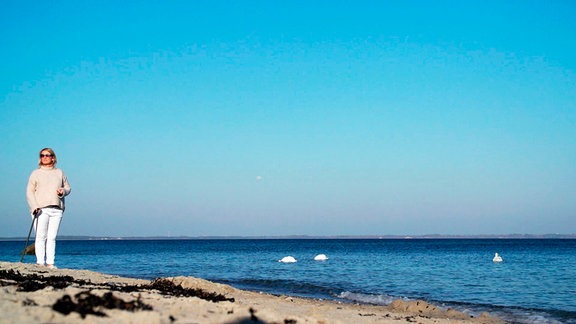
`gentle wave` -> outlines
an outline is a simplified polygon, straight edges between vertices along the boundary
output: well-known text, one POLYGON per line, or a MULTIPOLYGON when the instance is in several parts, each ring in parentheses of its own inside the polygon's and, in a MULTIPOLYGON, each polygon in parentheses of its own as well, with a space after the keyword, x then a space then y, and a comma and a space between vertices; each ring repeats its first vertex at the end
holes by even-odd
MULTIPOLYGON (((398 298, 396 297, 385 295, 373 295, 358 293, 349 292, 348 290, 337 295, 337 297, 342 299, 351 301, 365 304, 382 305, 388 305, 398 298)), ((407 298, 403 300, 408 300, 407 298)))
MULTIPOLYGON (((222 283, 231 285, 243 289, 258 291, 279 295, 287 295, 325 299, 340 300, 344 302, 351 302, 355 303, 386 306, 391 304, 395 300, 400 299, 406 301, 416 300, 411 298, 386 295, 379 295, 369 294, 347 291, 336 292, 333 288, 294 280, 247 279, 239 280, 229 280, 213 278, 211 280, 222 283)), ((491 305, 474 304, 457 302, 433 301, 429 302, 443 309, 453 309, 470 315, 476 317, 485 312, 512 323, 525 324, 538 324, 542 323, 559 324, 566 323, 572 324, 576 323, 576 312, 559 311, 539 309, 528 309, 517 307, 506 307, 491 305)))
POLYGON ((221 283, 228 284, 241 289, 255 290, 273 294, 282 294, 325 299, 329 296, 336 296, 336 293, 333 288, 306 282, 302 282, 294 280, 278 279, 252 279, 230 280, 212 278, 212 281, 216 281, 221 283))
MULTIPOLYGON (((452 302, 430 301, 433 304, 443 309, 453 309, 467 314, 476 317, 485 312, 512 323, 525 324, 548 323, 553 324, 572 323, 576 323, 576 313, 572 312, 530 309, 502 307, 491 305, 478 305, 466 303, 452 302), (558 318, 559 320, 553 319, 558 318)), ((394 300, 401 299, 405 301, 409 301, 414 300, 406 297, 401 298, 387 295, 376 295, 350 292, 346 290, 335 297, 358 303, 387 306, 391 304, 394 300)))

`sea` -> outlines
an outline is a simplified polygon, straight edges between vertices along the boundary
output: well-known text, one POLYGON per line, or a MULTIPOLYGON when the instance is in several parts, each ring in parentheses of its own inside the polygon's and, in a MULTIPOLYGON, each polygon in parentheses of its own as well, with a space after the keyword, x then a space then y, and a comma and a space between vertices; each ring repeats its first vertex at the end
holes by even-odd
MULTIPOLYGON (((61 268, 84 269, 121 276, 146 279, 176 276, 191 276, 231 285, 237 288, 274 294, 333 300, 344 302, 386 305, 396 299, 411 300, 423 300, 445 309, 452 308, 477 317, 483 311, 512 323, 576 323, 576 239, 105 239, 93 240, 58 240, 56 265, 61 268), (293 256, 298 262, 286 263, 278 261, 287 256, 293 256), (313 260, 317 254, 325 254, 329 259, 322 261, 313 260), (504 260, 499 263, 493 262, 494 253, 499 253, 504 260)), ((0 261, 19 262, 25 240, 0 240, 0 261)), ((35 263, 35 256, 25 256, 24 263, 35 263)))

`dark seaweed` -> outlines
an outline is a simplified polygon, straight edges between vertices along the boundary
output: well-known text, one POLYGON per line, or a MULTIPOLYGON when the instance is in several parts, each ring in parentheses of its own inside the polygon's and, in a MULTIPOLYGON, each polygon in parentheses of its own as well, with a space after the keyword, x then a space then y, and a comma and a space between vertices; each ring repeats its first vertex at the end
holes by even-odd
POLYGON ((95 295, 88 291, 84 291, 74 295, 78 303, 74 303, 72 299, 69 295, 65 295, 56 302, 53 306, 53 310, 57 311, 63 314, 67 315, 72 312, 78 312, 82 318, 89 314, 102 317, 107 315, 94 309, 101 307, 108 309, 119 309, 133 312, 137 310, 154 310, 151 306, 144 303, 138 299, 134 301, 127 302, 115 296, 110 292, 105 293, 102 297, 95 295))
POLYGON ((137 292, 153 290, 157 290, 160 294, 179 297, 195 297, 214 302, 227 301, 234 302, 234 298, 228 298, 223 295, 215 293, 207 292, 201 289, 185 288, 180 285, 176 285, 170 280, 161 278, 153 280, 150 284, 140 285, 121 285, 109 283, 97 284, 85 280, 75 279, 70 276, 40 276, 36 274, 29 274, 25 275, 13 270, 0 270, 0 279, 15 281, 19 291, 24 291, 29 292, 43 289, 48 286, 54 287, 56 289, 62 289, 73 284, 81 286, 90 286, 99 287, 114 291, 125 292, 137 292))
POLYGON ((197 297, 206 300, 214 302, 226 301, 235 302, 234 298, 227 298, 220 294, 212 293, 204 291, 201 289, 197 289, 185 288, 180 285, 176 285, 171 281, 166 279, 160 278, 161 279, 156 279, 149 285, 145 285, 149 289, 154 289, 160 291, 164 295, 169 295, 179 297, 197 297))
MULTIPOLYGON (((17 291, 30 292, 40 290, 50 286, 56 289, 62 289, 74 284, 83 287, 90 287, 120 292, 140 292, 153 290, 165 295, 180 297, 195 297, 214 302, 227 301, 234 302, 234 298, 227 298, 220 294, 207 292, 201 289, 184 288, 167 279, 155 279, 150 284, 140 285, 121 285, 109 283, 98 284, 68 276, 41 276, 37 274, 29 274, 25 275, 13 270, 0 270, 0 280, 2 286, 11 285, 17 285, 17 291)), ((101 308, 131 311, 142 310, 152 310, 152 307, 141 302, 139 298, 133 301, 125 301, 115 296, 111 292, 107 292, 101 297, 93 294, 89 291, 84 291, 75 295, 76 303, 70 295, 65 295, 55 302, 52 309, 66 315, 76 311, 83 319, 89 314, 97 316, 108 316, 104 313, 97 310, 101 308)), ((34 305, 33 302, 26 302, 25 305, 34 305)))
POLYGON ((90 305, 86 303, 82 303, 79 301, 78 303, 74 303, 69 295, 64 295, 63 297, 56 301, 52 308, 52 309, 65 315, 75 312, 79 313, 82 318, 84 318, 89 314, 101 317, 108 316, 104 313, 99 311, 94 310, 94 307, 97 307, 97 305, 90 305))

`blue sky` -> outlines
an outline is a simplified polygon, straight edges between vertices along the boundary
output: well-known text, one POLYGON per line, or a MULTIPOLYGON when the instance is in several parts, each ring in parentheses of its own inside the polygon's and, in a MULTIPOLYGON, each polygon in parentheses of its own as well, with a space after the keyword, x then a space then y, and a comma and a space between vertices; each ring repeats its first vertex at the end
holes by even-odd
POLYGON ((25 236, 29 225, 25 195, 26 182, 42 147, 53 147, 72 186, 60 234, 123 236, 176 235, 378 235, 556 233, 576 233, 576 5, 573 1, 293 1, 281 3, 262 1, 54 1, 4 2, 0 14, 0 120, 4 167, 0 189, 3 213, 0 237, 25 236))

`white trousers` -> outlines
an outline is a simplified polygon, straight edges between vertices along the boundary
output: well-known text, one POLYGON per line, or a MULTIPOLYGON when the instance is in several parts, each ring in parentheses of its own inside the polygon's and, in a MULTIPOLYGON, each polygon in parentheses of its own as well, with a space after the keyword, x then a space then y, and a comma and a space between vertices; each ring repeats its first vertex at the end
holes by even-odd
POLYGON ((35 242, 35 252, 37 260, 37 264, 43 265, 45 264, 54 264, 55 256, 56 238, 61 220, 63 215, 63 211, 56 208, 43 208, 35 224, 36 235, 35 242))

